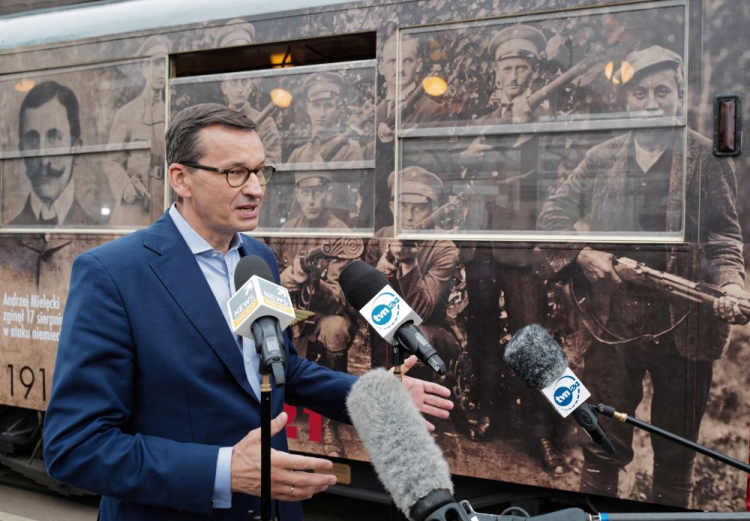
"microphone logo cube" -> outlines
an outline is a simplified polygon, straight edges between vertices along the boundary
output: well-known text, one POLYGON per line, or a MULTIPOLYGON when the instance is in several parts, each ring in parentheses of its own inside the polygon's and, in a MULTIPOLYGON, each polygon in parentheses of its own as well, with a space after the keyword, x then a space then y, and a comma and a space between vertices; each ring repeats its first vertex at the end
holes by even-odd
POLYGON ((295 319, 295 315, 290 296, 288 290, 254 274, 227 302, 232 330, 235 334, 248 337, 252 336, 251 327, 253 322, 263 316, 272 316, 278 319, 282 331, 295 319))
POLYGON ((421 321, 420 317, 411 309, 405 301, 388 286, 384 286, 359 312, 375 330, 378 334, 391 344, 395 344, 394 336, 399 327, 408 321, 412 321, 415 325, 419 325, 421 321))
POLYGON ((581 382, 568 367, 563 375, 550 385, 541 390, 544 395, 562 417, 566 417, 590 397, 590 393, 581 382))

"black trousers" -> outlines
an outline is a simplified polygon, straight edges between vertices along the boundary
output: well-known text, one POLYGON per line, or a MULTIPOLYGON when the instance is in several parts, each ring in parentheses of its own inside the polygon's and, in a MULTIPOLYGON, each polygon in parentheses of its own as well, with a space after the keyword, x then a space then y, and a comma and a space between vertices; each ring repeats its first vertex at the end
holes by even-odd
MULTIPOLYGON (((607 345, 594 341, 584 356, 585 366, 582 380, 591 393, 590 403, 602 402, 632 416, 643 398, 643 380, 647 370, 653 383, 650 423, 692 441, 696 441, 710 391, 713 361, 690 361, 679 355, 673 338, 666 334, 657 342, 635 342, 617 346, 607 345)), ((614 456, 607 454, 595 444, 587 440, 583 445, 584 465, 581 480, 581 491, 610 495, 617 493, 619 471, 633 460, 633 426, 604 418, 602 423, 616 451, 614 456)), ((687 507, 692 489, 692 472, 695 452, 653 434, 651 439, 654 455, 653 500, 687 507)))

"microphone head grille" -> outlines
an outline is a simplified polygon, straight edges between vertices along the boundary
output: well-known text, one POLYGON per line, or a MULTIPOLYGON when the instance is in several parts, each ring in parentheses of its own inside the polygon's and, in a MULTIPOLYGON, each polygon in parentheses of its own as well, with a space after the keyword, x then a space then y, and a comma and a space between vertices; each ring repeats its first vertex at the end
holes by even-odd
POLYGON ((271 270, 266 261, 257 255, 250 255, 242 257, 237 265, 234 276, 235 291, 243 286, 254 274, 273 283, 274 279, 271 270))
POLYGON ((532 324, 518 331, 513 337, 506 348, 504 358, 509 367, 531 388, 540 390, 556 381, 564 372, 568 366, 568 360, 562 348, 548 332, 541 325, 532 324))
POLYGON ((360 310, 384 287, 388 285, 387 279, 381 272, 363 261, 359 260, 349 263, 341 272, 339 278, 339 283, 347 300, 355 309, 360 310))

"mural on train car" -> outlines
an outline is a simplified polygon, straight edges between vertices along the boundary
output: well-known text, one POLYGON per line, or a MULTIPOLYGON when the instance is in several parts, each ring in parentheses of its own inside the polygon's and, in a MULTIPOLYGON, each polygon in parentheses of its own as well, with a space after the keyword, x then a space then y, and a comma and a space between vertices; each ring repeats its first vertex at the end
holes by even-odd
MULTIPOLYGON (((505 366, 502 353, 513 332, 530 323, 541 323, 561 341, 573 369, 593 393, 592 397, 744 461, 747 451, 748 378, 742 370, 749 356, 747 318, 725 299, 705 306, 670 296, 631 268, 628 258, 691 282, 711 283, 744 298, 743 238, 748 232, 746 187, 747 153, 734 160, 713 157, 706 138, 712 131, 710 101, 716 90, 742 92, 748 56, 738 37, 750 6, 739 16, 722 0, 706 0, 701 24, 682 0, 559 12, 570 2, 535 0, 501 2, 431 2, 429 12, 416 3, 383 5, 254 24, 235 20, 223 27, 138 40, 132 51, 154 58, 0 78, 0 106, 9 117, 0 122, 1 223, 4 231, 19 227, 65 232, 66 227, 100 230, 144 226, 164 210, 163 152, 156 146, 164 129, 166 53, 377 29, 377 60, 170 80, 170 113, 199 102, 225 103, 258 119, 269 162, 280 167, 266 194, 260 234, 274 251, 296 307, 313 314, 294 328, 296 346, 311 360, 356 374, 386 363, 384 345, 345 302, 337 278, 343 266, 357 258, 377 266, 425 320, 424 328, 451 370, 441 381, 452 388, 457 406, 450 421, 438 422, 437 439, 457 474, 713 510, 735 509, 745 487, 741 473, 605 419, 602 423, 618 449, 617 458, 606 457, 567 420, 560 419, 537 393, 525 387, 505 366), (33 87, 56 83, 57 94, 20 109, 33 87), (487 17, 541 11, 545 14, 492 19, 487 17), (16 222, 29 206, 36 221, 16 222), (79 125, 73 119, 70 98, 77 99, 79 125), (40 222, 54 211, 58 222, 40 222), (551 236, 568 242, 544 243, 551 236), (479 21, 452 23, 458 17, 479 21)), ((4 348, 15 352, 0 380, 0 402, 44 408, 40 373, 53 365, 53 342, 34 344, 11 336, 30 317, 31 301, 63 305, 71 258, 102 240, 41 233, 3 239, 2 264, 17 267, 3 275, 4 348)), ((368 458, 351 427, 321 420, 309 411, 289 410, 295 420, 288 430, 294 449, 363 461, 368 458)), ((50 307, 46 324, 34 328, 51 338, 60 327, 50 307)), ((414 372, 432 378, 423 366, 414 372)))

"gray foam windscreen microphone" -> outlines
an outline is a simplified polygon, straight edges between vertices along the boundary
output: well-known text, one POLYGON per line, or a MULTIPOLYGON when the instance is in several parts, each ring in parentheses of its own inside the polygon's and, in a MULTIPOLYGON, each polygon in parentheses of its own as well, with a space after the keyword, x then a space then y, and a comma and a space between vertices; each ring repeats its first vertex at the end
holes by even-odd
POLYGON ((401 382, 395 376, 383 369, 375 369, 362 376, 353 386, 347 400, 348 411, 359 436, 369 453, 378 477, 392 497, 397 507, 408 516, 416 502, 435 490, 448 490, 452 495, 453 489, 449 467, 440 449, 429 432, 420 413, 401 382))
POLYGON ((560 345, 555 340, 541 325, 532 324, 518 331, 513 337, 506 348, 504 358, 509 367, 531 388, 540 390, 555 382, 565 371, 568 366, 568 360, 560 345))

